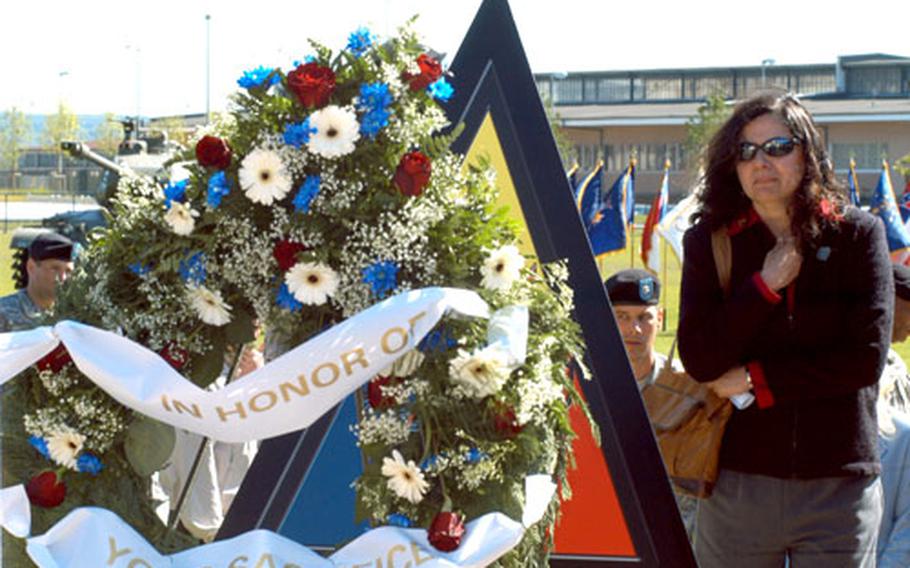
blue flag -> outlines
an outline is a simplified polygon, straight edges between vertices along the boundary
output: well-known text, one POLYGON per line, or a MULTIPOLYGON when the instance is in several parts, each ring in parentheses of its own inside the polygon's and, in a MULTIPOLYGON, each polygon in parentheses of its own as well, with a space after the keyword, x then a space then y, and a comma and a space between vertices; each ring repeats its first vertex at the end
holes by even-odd
POLYGON ((883 221, 885 226, 889 248, 893 259, 902 260, 906 252, 910 251, 910 235, 901 218, 891 183, 888 164, 884 161, 881 174, 874 192, 870 209, 873 214, 877 214, 883 221))
POLYGON ((588 228, 602 207, 602 181, 604 165, 601 161, 584 179, 577 187, 575 192, 576 204, 586 229, 588 228))
POLYGON ((624 250, 628 245, 628 238, 630 211, 635 212, 630 206, 634 184, 634 164, 630 164, 627 169, 616 180, 603 201, 602 205, 586 227, 595 257, 599 257, 605 254, 624 250))
POLYGON ((848 177, 848 181, 849 197, 851 204, 858 207, 860 205, 859 188, 855 168, 855 160, 851 159, 850 162, 848 177))
POLYGON ((577 193, 579 188, 578 177, 580 168, 578 163, 574 163, 572 167, 567 171, 567 179, 570 187, 574 195, 577 200, 577 193))

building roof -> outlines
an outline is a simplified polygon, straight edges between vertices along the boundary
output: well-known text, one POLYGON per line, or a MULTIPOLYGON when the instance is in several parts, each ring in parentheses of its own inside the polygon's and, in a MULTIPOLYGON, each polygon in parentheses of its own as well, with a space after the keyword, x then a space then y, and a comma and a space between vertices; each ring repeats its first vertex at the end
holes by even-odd
MULTIPOLYGON (((649 103, 586 105, 559 105, 555 110, 563 127, 643 126, 661 126, 684 125, 688 120, 696 115, 701 101, 672 103, 649 103)), ((910 98, 818 99, 805 98, 803 102, 818 124, 869 122, 910 122, 910 98)))

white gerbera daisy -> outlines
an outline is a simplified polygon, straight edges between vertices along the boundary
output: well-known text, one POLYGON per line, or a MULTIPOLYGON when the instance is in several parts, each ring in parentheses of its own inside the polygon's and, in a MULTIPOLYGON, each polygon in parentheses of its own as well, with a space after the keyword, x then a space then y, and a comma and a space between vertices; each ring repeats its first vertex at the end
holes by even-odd
POLYGON ((393 458, 383 457, 382 474, 389 478, 387 482, 388 488, 394 491, 398 497, 406 499, 412 503, 419 503, 428 489, 429 485, 419 467, 411 460, 405 462, 403 457, 397 450, 393 450, 393 458))
POLYGON ((359 125, 356 115, 352 110, 334 105, 329 105, 313 113, 309 118, 310 125, 317 130, 312 134, 308 143, 308 149, 312 152, 326 158, 332 158, 346 155, 354 151, 355 147, 354 142, 360 138, 359 125))
POLYGON ((200 319, 205 323, 216 326, 221 326, 227 324, 231 319, 230 306, 225 303, 219 291, 213 291, 203 286, 187 285, 187 292, 191 305, 200 319))
POLYGON ((183 236, 189 235, 193 231, 195 224, 195 217, 199 217, 199 212, 194 210, 184 203, 172 201, 170 207, 164 217, 165 221, 168 223, 175 234, 183 236))
POLYGON ((322 263, 298 262, 285 275, 285 281, 289 290, 297 300, 304 304, 313 305, 320 305, 325 303, 327 299, 336 293, 339 282, 338 275, 328 266, 322 263))
POLYGON ((261 149, 255 149, 243 159, 239 172, 239 179, 241 187, 245 194, 251 201, 265 205, 270 205, 274 202, 285 197, 292 187, 292 182, 282 161, 277 153, 261 149))
POLYGON ((450 361, 450 378, 457 384, 463 385, 473 397, 480 399, 498 392, 506 382, 510 374, 507 354, 497 346, 490 346, 470 354, 463 350, 459 350, 458 355, 450 361))
POLYGON ((77 457, 82 450, 85 439, 81 434, 67 431, 59 431, 51 434, 47 437, 47 446, 48 452, 52 460, 61 466, 74 470, 77 470, 77 457))
POLYGON ((521 269, 525 266, 525 259, 514 245, 505 245, 493 251, 485 261, 481 270, 483 287, 490 290, 504 291, 511 287, 512 283, 519 278, 521 269))

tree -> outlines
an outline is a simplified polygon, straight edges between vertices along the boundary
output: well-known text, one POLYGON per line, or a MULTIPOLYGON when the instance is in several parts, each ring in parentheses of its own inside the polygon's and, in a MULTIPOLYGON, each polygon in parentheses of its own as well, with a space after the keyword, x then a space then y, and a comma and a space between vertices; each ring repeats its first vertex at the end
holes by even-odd
POLYGON ((120 143, 123 138, 124 132, 123 125, 118 121, 113 113, 105 113, 103 122, 96 127, 94 141, 94 145, 98 151, 110 157, 116 154, 120 143))
POLYGON ((571 162, 577 159, 574 155, 574 147, 571 141, 562 130, 560 123, 560 117, 549 96, 542 96, 542 100, 550 127, 559 153, 566 168, 571 167, 571 162))
POLYGON ((895 162, 894 167, 904 178, 905 183, 907 188, 910 189, 910 152, 908 154, 899 159, 895 162))
POLYGON ((31 135, 31 125, 23 112, 15 107, 10 107, 0 119, 0 168, 13 170, 13 185, 16 186, 15 175, 18 166, 18 157, 23 147, 27 145, 31 135))
POLYGON ((686 124, 686 137, 685 146, 687 158, 687 167, 692 171, 697 171, 702 166, 703 152, 713 136, 724 122, 728 119, 732 111, 726 103, 724 96, 718 92, 708 96, 705 102, 698 108, 696 116, 692 117, 686 124))
POLYGON ((184 119, 178 116, 171 116, 155 121, 154 128, 167 134, 168 140, 179 144, 184 148, 188 147, 191 137, 192 129, 186 126, 184 119))
POLYGON ((77 115, 64 103, 59 103, 57 113, 53 115, 48 116, 45 122, 42 138, 43 144, 57 154, 58 158, 58 173, 62 173, 62 151, 60 147, 61 142, 67 140, 73 140, 77 138, 79 134, 79 124, 77 115))

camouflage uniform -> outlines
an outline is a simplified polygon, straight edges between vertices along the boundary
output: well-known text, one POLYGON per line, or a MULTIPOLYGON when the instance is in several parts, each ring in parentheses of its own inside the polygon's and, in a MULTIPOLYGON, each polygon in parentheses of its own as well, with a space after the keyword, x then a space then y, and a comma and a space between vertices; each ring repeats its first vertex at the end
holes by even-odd
MULTIPOLYGON (((27 452, 27 447, 23 450, 20 446, 26 446, 21 442, 28 437, 24 430, 21 411, 11 411, 22 407, 24 394, 23 385, 16 381, 11 381, 0 387, 0 415, 2 422, 0 429, 0 451, 2 467, 0 475, 0 484, 7 485, 24 482, 30 472, 16 465, 30 462, 21 456, 23 451, 27 452)), ((0 333, 29 330, 38 326, 42 311, 34 304, 24 288, 12 294, 0 298, 0 333)), ((11 536, 3 530, 0 563, 4 566, 29 566, 33 564, 27 559, 23 540, 11 536)))
POLYGON ((0 298, 0 333, 26 330, 37 327, 41 312, 28 295, 25 289, 21 289, 16 292, 7 296, 0 298))

